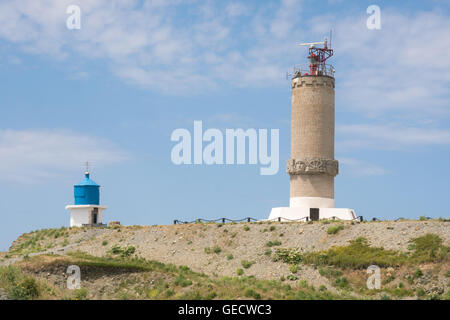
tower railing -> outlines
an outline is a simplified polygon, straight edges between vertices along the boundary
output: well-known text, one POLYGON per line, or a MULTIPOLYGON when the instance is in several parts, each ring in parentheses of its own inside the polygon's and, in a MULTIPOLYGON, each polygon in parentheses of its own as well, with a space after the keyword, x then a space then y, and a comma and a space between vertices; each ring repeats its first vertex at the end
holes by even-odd
POLYGON ((318 67, 312 68, 298 65, 294 66, 293 71, 292 77, 293 79, 298 77, 307 76, 327 76, 334 77, 335 70, 333 66, 328 64, 319 65, 316 66, 318 67))

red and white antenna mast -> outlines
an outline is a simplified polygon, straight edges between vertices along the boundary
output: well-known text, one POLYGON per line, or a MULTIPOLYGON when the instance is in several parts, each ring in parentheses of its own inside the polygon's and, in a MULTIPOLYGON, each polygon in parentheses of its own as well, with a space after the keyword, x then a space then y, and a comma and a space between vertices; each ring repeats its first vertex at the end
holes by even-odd
POLYGON ((304 75, 330 75, 328 71, 334 72, 334 70, 330 65, 331 69, 329 70, 327 69, 326 60, 333 56, 333 49, 331 49, 331 38, 332 34, 330 30, 330 46, 328 46, 328 42, 326 38, 323 42, 300 43, 301 46, 309 46, 309 54, 307 58, 309 59, 309 74, 304 75), (315 47, 320 45, 323 47, 315 47))

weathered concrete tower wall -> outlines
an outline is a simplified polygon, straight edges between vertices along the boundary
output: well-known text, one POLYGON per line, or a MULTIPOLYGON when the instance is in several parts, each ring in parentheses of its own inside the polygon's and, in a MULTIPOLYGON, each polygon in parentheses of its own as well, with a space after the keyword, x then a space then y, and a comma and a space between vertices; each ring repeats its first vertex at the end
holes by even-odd
POLYGON ((334 106, 335 95, 334 91, 335 81, 331 76, 299 76, 292 79, 291 128, 291 158, 287 163, 287 171, 290 175, 290 207, 329 208, 334 208, 334 178, 338 173, 338 163, 334 158, 335 104, 334 106))

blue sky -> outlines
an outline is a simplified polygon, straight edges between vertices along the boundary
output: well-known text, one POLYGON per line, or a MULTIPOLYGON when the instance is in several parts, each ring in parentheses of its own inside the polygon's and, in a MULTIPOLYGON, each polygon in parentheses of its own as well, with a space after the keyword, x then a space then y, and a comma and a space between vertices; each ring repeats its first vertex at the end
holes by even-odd
POLYGON ((450 140, 450 6, 447 1, 310 1, 306 0, 266 1, 183 1, 31 0, 15 1, 4 0, 0 4, 0 250, 5 250, 21 233, 36 229, 69 225, 69 214, 63 208, 73 202, 73 184, 82 179, 84 160, 92 161, 92 179, 102 185, 101 202, 109 207, 104 220, 118 220, 125 224, 171 224, 173 219, 267 217, 272 207, 287 206, 289 199, 289 176, 284 172, 290 149, 290 86, 284 75, 295 65, 305 64, 306 50, 297 43, 322 40, 332 27, 335 56, 329 61, 336 67, 336 155, 341 167, 335 183, 337 207, 351 207, 366 218, 431 217, 449 217, 445 204, 449 196, 450 167, 448 163, 450 140), (170 159, 172 131, 177 128, 193 129, 193 120, 202 120, 204 128, 280 128, 280 170, 276 176, 260 176, 259 165, 203 166, 174 166, 170 159), (81 30, 68 30, 66 9, 71 3, 81 6, 81 30), (381 30, 368 30, 366 8, 373 3, 381 7, 381 30))

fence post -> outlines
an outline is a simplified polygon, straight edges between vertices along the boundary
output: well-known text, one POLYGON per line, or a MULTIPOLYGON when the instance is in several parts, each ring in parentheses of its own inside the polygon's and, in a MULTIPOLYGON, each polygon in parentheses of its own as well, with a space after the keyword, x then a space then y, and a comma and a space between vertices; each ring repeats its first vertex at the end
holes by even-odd
POLYGON ((247 219, 247 222, 251 223, 249 222, 251 222, 251 218, 249 216, 247 219))
POLYGON ((281 217, 278 217, 278 222, 281 222, 281 217))
POLYGON ((225 218, 222 218, 222 223, 225 223, 225 218))
POLYGON ((306 222, 310 221, 309 220, 309 217, 306 217, 306 222))
POLYGON ((174 224, 176 225, 177 224, 177 220, 174 220, 174 224))

